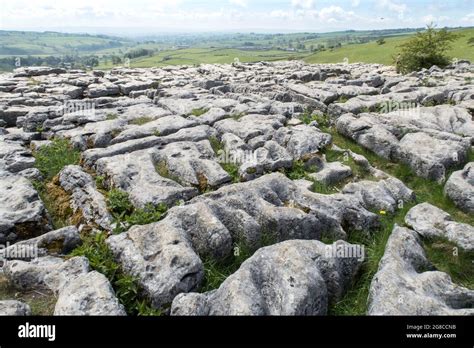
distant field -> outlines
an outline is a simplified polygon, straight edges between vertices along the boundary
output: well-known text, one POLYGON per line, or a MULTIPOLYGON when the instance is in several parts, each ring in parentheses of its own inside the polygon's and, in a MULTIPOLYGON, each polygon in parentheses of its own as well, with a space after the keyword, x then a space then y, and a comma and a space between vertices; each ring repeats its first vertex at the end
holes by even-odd
MULTIPOLYGON (((132 67, 147 67, 173 65, 192 65, 206 63, 212 64, 213 63, 224 64, 232 63, 237 59, 241 62, 270 61, 293 59, 300 59, 305 56, 297 52, 290 52, 278 50, 249 50, 227 49, 192 48, 190 49, 185 49, 169 51, 164 51, 151 57, 138 58, 131 61, 132 67)), ((100 65, 99 68, 106 68, 111 67, 111 63, 100 65)))
MULTIPOLYGON (((335 63, 342 62, 347 58, 349 63, 360 62, 393 65, 393 59, 399 50, 399 46, 408 40, 412 34, 406 35, 385 38, 386 44, 378 45, 375 40, 365 44, 346 44, 341 47, 318 52, 313 54, 307 51, 291 52, 279 50, 249 50, 227 49, 199 48, 165 51, 151 57, 138 58, 131 61, 132 67, 148 67, 172 65, 192 65, 206 63, 232 63, 236 57, 242 62, 271 61, 294 59, 301 59, 308 63, 335 63)), ((467 59, 474 62, 474 46, 468 44, 468 40, 474 36, 474 28, 469 29, 455 31, 462 36, 453 45, 453 49, 448 53, 452 58, 467 59)), ((326 37, 322 36, 317 39, 304 42, 307 47, 311 44, 325 42, 326 37)), ((111 68, 112 64, 100 64, 101 69, 111 68)), ((334 39, 338 35, 334 35, 329 38, 334 39)))
MULTIPOLYGON (((346 57, 350 63, 358 62, 375 63, 389 65, 393 65, 393 59, 399 50, 397 47, 408 40, 410 36, 404 37, 386 38, 384 45, 379 45, 374 41, 369 43, 348 45, 333 50, 329 50, 315 53, 304 58, 304 61, 311 63, 332 63, 343 62, 346 57)), ((467 59, 474 62, 474 46, 468 44, 468 40, 474 36, 474 29, 459 30, 455 32, 464 35, 453 44, 453 48, 449 53, 450 56, 461 59, 467 59)))
MULTIPOLYGON (((137 57, 130 60, 131 67, 158 67, 170 65, 193 65, 209 63, 232 63, 237 59, 241 62, 272 61, 298 59, 311 63, 333 63, 342 62, 347 58, 350 63, 359 62, 388 64, 393 64, 393 58, 399 50, 398 46, 405 42, 414 33, 414 29, 393 29, 395 30, 349 31, 326 33, 261 34, 251 33, 219 34, 188 34, 162 35, 141 39, 128 39, 104 35, 70 34, 51 32, 0 31, 0 70, 11 71, 15 68, 15 58, 22 57, 24 64, 35 65, 66 66, 87 69, 107 69, 124 65, 126 57, 137 57), (387 42, 383 45, 377 45, 376 40, 383 37, 387 42)), ((464 36, 456 41, 450 53, 452 57, 474 61, 474 46, 468 44, 468 40, 474 37, 474 27, 455 31, 464 36)))
POLYGON ((7 56, 16 55, 14 56, 33 55, 37 56, 46 55, 61 55, 72 54, 79 51, 86 52, 93 52, 101 49, 105 49, 113 47, 120 47, 129 43, 129 40, 105 36, 98 36, 75 34, 69 34, 50 32, 39 33, 35 32, 11 31, 0 31, 0 56, 7 56))

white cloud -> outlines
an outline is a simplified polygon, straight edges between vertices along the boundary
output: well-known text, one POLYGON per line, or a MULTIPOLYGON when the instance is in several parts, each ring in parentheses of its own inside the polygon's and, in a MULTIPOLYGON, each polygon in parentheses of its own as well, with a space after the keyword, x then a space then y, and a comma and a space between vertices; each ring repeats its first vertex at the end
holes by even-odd
MULTIPOLYGON (((325 31, 355 29, 379 29, 401 27, 418 27, 432 21, 443 26, 474 25, 474 11, 467 5, 462 9, 438 0, 440 5, 447 6, 447 10, 430 10, 426 0, 372 0, 370 5, 368 1, 354 0, 324 1, 312 0, 263 0, 259 1, 243 0, 228 0, 224 1, 206 0, 132 0, 84 0, 73 2, 53 0, 0 0, 0 29, 43 30, 81 31, 86 28, 100 32, 101 28, 138 28, 144 32, 153 32, 205 30, 217 31, 262 29, 281 32, 293 30, 325 31)), ((458 0, 467 3, 472 0, 458 0)))
POLYGON ((288 18, 290 17, 290 13, 287 11, 279 10, 275 10, 270 12, 270 17, 275 18, 279 18, 283 19, 284 18, 288 18))
POLYGON ((407 5, 403 3, 397 3, 391 0, 381 0, 378 4, 379 4, 379 6, 392 12, 394 12, 398 14, 398 19, 402 19, 407 11, 407 5))
POLYGON ((229 0, 229 3, 233 5, 240 6, 238 7, 246 8, 248 7, 248 3, 247 0, 229 0))
POLYGON ((354 7, 358 7, 360 4, 360 0, 351 0, 351 6, 354 7))
POLYGON ((326 21, 331 21, 329 20, 336 21, 344 19, 345 19, 349 16, 353 15, 353 12, 348 12, 344 11, 341 7, 332 5, 328 7, 324 8, 319 11, 318 16, 321 20, 326 21))
POLYGON ((346 11, 339 6, 332 5, 319 10, 311 9, 304 9, 300 8, 286 11, 280 10, 275 10, 270 13, 270 17, 273 18, 288 19, 296 22, 300 22, 304 19, 312 20, 316 19, 320 23, 324 23, 331 24, 338 23, 351 20, 355 18, 355 13, 351 11, 346 11))
POLYGON ((465 22, 471 25, 474 25, 474 12, 473 12, 471 13, 470 13, 465 16, 460 20, 464 22, 465 22))
POLYGON ((435 16, 431 14, 428 15, 421 18, 421 20, 426 24, 430 24, 432 23, 437 24, 450 20, 450 17, 446 16, 435 16))
POLYGON ((315 4, 313 0, 292 0, 291 3, 291 4, 294 8, 305 9, 311 9, 313 8, 315 4))

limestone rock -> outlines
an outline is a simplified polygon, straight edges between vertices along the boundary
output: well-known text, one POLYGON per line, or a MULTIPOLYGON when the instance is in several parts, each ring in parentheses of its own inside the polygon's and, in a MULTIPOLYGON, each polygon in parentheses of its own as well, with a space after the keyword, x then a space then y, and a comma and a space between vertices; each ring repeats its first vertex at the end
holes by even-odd
MULTIPOLYGON (((354 257, 343 258, 334 256, 331 252, 333 246, 316 241, 303 241, 293 240, 260 249, 250 258, 243 263, 238 271, 226 279, 222 285, 217 290, 202 294, 187 294, 179 296, 174 300, 171 311, 172 315, 327 315, 328 304, 338 300, 342 295, 356 273, 362 261, 354 257)), ((337 242, 340 247, 351 247, 346 242, 337 242)))
POLYGON ((457 171, 452 174, 446 183, 444 190, 445 193, 456 205, 460 209, 468 213, 474 213, 474 161, 466 165, 463 170, 457 171))
POLYGON ((0 243, 11 242, 27 239, 40 235, 50 230, 49 219, 44 206, 32 184, 26 179, 20 176, 8 174, 0 177, 0 243))
POLYGON ((126 315, 124 308, 118 301, 112 288, 110 283, 104 275, 95 271, 82 274, 71 281, 60 291, 53 315, 86 316, 117 316, 126 315))
POLYGON ((453 221, 450 215, 442 210, 428 203, 422 203, 412 208, 407 214, 405 218, 405 223, 422 236, 428 238, 445 238, 455 243, 464 249, 469 250, 474 250, 474 227, 470 225, 453 221))
POLYGON ((427 259, 421 244, 420 237, 413 231, 409 229, 395 226, 387 244, 385 253, 380 263, 379 268, 372 281, 369 293, 369 302, 368 315, 472 315, 474 311, 472 307, 474 300, 474 291, 454 284, 446 273, 433 270, 426 271, 433 268, 427 259))
POLYGON ((4 300, 0 301, 0 316, 27 316, 31 315, 31 310, 29 305, 25 303, 19 301, 13 300, 4 300))

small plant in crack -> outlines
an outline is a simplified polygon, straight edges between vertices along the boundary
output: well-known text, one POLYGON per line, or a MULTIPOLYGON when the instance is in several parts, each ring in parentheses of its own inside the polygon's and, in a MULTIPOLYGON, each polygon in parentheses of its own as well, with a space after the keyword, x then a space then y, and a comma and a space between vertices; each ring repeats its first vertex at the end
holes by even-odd
POLYGON ((196 108, 191 111, 190 115, 198 117, 203 115, 209 111, 209 109, 207 108, 196 108))
POLYGON ((213 290, 219 288, 222 283, 231 275, 237 271, 243 263, 254 254, 259 247, 263 247, 275 244, 278 240, 274 233, 263 228, 258 243, 254 246, 250 246, 248 242, 241 237, 238 238, 232 250, 232 254, 222 260, 215 260, 212 256, 206 255, 202 258, 204 266, 204 279, 199 291, 201 293, 213 290))
POLYGON ((80 152, 72 147, 71 143, 66 139, 57 138, 52 140, 51 144, 44 146, 33 152, 33 155, 36 160, 35 165, 39 170, 46 181, 50 180, 60 172, 65 166, 78 164, 80 160, 80 152))
POLYGON ((117 297, 129 315, 148 316, 161 316, 163 312, 152 307, 149 300, 142 295, 142 291, 138 279, 129 275, 124 273, 119 265, 115 260, 113 255, 106 243, 106 235, 104 232, 93 235, 82 236, 83 243, 73 251, 68 257, 83 256, 89 260, 90 268, 105 275, 110 282, 115 291, 117 297))
POLYGON ((145 205, 143 208, 135 208, 130 201, 128 193, 117 189, 114 189, 107 193, 107 201, 108 207, 115 221, 114 233, 121 233, 126 231, 131 227, 137 225, 147 225, 162 220, 166 214, 168 209, 167 205, 163 203, 156 205, 150 203, 145 205))

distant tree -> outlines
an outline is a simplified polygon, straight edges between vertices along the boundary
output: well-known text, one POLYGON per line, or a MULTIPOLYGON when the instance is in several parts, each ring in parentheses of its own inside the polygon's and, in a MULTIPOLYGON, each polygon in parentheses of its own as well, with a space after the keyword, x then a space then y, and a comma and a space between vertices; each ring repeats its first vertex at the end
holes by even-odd
POLYGON ((472 37, 468 40, 468 44, 470 45, 474 45, 474 37, 472 37))
POLYGON ((379 45, 384 45, 386 42, 384 38, 381 38, 379 39, 375 42, 379 45))
POLYGON ((120 64, 122 63, 122 59, 118 56, 114 55, 111 57, 112 63, 113 65, 120 64))
POLYGON ((97 56, 89 56, 84 58, 84 62, 83 63, 87 66, 94 67, 99 65, 99 60, 97 56))
POLYGON ((426 30, 422 32, 419 32, 412 38, 402 45, 400 46, 401 50, 396 59, 395 63, 398 71, 402 73, 407 73, 420 70, 423 68, 429 68, 434 65, 436 65, 443 68, 450 64, 451 58, 447 55, 447 51, 452 47, 452 43, 460 36, 449 32, 444 28, 440 30, 436 30, 435 26, 431 24, 427 26, 426 30))

